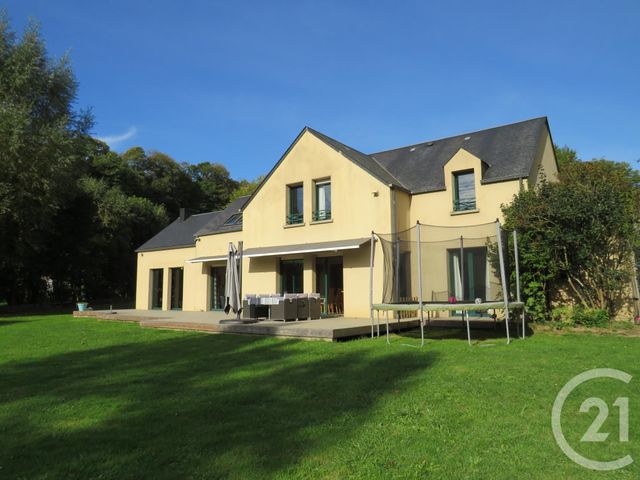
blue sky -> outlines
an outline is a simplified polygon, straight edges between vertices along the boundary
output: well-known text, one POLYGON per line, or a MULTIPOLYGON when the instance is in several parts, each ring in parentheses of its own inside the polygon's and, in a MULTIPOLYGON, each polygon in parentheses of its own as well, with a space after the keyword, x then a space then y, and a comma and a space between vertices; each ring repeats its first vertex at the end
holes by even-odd
POLYGON ((305 124, 363 151, 372 152, 545 115, 549 117, 555 143, 571 145, 583 159, 602 157, 635 163, 640 157, 640 1, 486 1, 387 1, 264 2, 230 1, 81 1, 13 0, 0 2, 8 10, 14 29, 21 31, 30 16, 38 19, 51 56, 58 57, 68 50, 79 85, 78 107, 92 107, 96 120, 94 135, 108 139, 117 152, 136 145, 165 152, 180 161, 225 163, 234 178, 254 178, 272 167, 305 124))

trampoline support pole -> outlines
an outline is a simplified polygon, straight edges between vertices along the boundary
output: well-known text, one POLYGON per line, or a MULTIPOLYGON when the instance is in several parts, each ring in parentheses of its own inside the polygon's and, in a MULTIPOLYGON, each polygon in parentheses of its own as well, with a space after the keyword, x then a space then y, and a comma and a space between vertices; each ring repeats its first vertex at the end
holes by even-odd
POLYGON ((420 316, 421 343, 420 347, 424 347, 424 321, 423 298, 423 286, 422 269, 421 246, 421 224, 417 222, 417 249, 418 266, 419 270, 418 275, 419 300, 420 316))
POLYGON ((375 242, 374 233, 372 230, 371 234, 370 251, 370 277, 369 275, 370 289, 369 295, 370 303, 370 308, 371 330, 371 338, 374 338, 374 324, 373 301, 373 272, 374 254, 375 242))
POLYGON ((507 345, 510 344, 509 319, 509 303, 505 265, 502 237, 502 231, 499 219, 496 219, 496 225, 499 259, 501 279, 504 300, 505 322, 507 341, 507 345))
POLYGON ((469 318, 469 314, 468 310, 463 310, 463 316, 466 322, 467 333, 468 341, 468 345, 470 346, 472 345, 471 340, 470 329, 469 318))
POLYGON ((386 340, 388 345, 390 345, 389 332, 389 311, 385 311, 386 330, 386 340))
MULTIPOLYGON (((519 264, 519 256, 518 241, 517 232, 514 228, 513 234, 515 263, 516 277, 516 298, 517 302, 521 303, 520 277, 519 264)), ((522 307, 522 338, 525 339, 526 337, 526 331, 525 314, 524 307, 522 307)))
POLYGON ((465 296, 464 289, 465 291, 465 284, 464 275, 465 271, 464 266, 464 240, 462 234, 460 237, 460 257, 459 261, 460 271, 461 293, 460 291, 461 298, 457 300, 464 302, 465 296))

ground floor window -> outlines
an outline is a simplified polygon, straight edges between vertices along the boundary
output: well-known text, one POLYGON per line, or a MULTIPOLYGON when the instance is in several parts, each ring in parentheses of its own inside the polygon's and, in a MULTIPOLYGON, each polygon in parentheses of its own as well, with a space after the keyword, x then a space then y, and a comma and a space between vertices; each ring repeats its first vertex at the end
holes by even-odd
POLYGON ((181 266, 176 268, 170 268, 170 278, 171 282, 170 289, 170 308, 173 310, 181 310, 183 306, 183 288, 184 270, 181 266))
POLYGON ((222 310, 225 305, 225 291, 226 267, 211 267, 210 272, 210 310, 222 310))
POLYGON ((163 269, 151 269, 151 309, 162 309, 163 291, 163 269))
POLYGON ((289 293, 303 293, 304 290, 303 285, 303 260, 280 260, 280 294, 289 293))

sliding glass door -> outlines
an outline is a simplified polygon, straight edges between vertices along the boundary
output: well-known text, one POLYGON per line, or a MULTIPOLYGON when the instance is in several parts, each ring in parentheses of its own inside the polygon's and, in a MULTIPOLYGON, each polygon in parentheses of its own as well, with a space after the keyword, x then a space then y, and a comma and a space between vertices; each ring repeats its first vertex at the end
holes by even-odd
POLYGON ((162 309, 163 293, 163 269, 151 269, 151 309, 162 309))
POLYGON ((182 310, 183 302, 183 286, 184 270, 182 267, 170 268, 170 308, 173 310, 182 310))
POLYGON ((281 260, 280 265, 280 294, 289 293, 303 293, 303 260, 281 260))
POLYGON ((486 302, 488 296, 487 265, 487 249, 484 247, 472 247, 463 249, 464 261, 460 262, 461 251, 457 249, 449 250, 448 254, 449 274, 449 297, 455 297, 457 301, 473 302, 477 297, 486 302))
POLYGON ((211 267, 210 276, 210 310, 222 310, 225 305, 225 289, 226 271, 226 267, 211 267))
POLYGON ((316 290, 324 300, 325 313, 340 314, 344 313, 343 276, 343 257, 340 256, 336 257, 320 257, 316 259, 316 290))

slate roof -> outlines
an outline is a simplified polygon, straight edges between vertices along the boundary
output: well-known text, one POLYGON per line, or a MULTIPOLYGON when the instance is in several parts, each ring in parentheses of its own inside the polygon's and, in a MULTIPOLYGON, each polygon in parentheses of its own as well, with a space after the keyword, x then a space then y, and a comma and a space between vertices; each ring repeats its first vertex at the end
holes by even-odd
POLYGON ((483 173, 482 183, 488 183, 528 177, 536 157, 543 133, 547 128, 546 116, 525 121, 478 131, 381 152, 369 154, 372 159, 379 163, 400 181, 402 185, 412 193, 419 193, 444 190, 444 166, 459 149, 463 148, 481 159, 486 165, 486 169, 483 173))
POLYGON ((240 197, 229 204, 225 209, 221 211, 199 230, 194 234, 197 236, 201 236, 219 233, 224 233, 232 231, 242 231, 242 225, 223 225, 233 214, 240 213, 250 196, 246 196, 240 197))
POLYGON ((192 215, 183 221, 178 218, 153 237, 138 248, 136 252, 171 248, 190 247, 195 245, 195 239, 197 235, 206 235, 218 233, 223 233, 242 230, 242 225, 237 225, 225 226, 224 224, 233 214, 238 213, 247 201, 250 196, 244 196, 230 203, 225 209, 218 211, 192 215))
POLYGON ((269 178, 306 130, 385 184, 416 194, 441 190, 445 190, 444 165, 462 148, 481 159, 485 165, 481 183, 490 183, 529 177, 544 135, 548 128, 547 117, 541 117, 507 125, 430 141, 386 151, 366 154, 308 127, 304 129, 252 195, 239 198, 221 211, 192 215, 182 222, 179 218, 137 249, 139 251, 194 246, 196 236, 243 230, 241 225, 223 225, 232 215, 240 212, 269 178))

